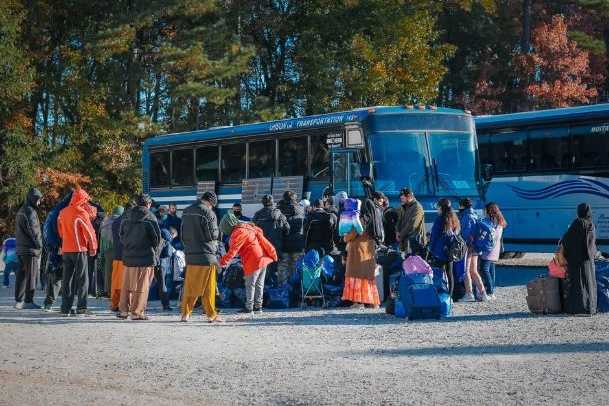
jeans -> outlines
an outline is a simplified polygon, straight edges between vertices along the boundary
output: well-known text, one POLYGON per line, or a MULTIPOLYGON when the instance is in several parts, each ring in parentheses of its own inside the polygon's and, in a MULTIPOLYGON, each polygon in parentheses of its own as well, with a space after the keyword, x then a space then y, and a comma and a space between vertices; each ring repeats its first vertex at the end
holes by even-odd
POLYGON ((263 300, 263 295, 266 272, 266 267, 244 277, 245 281, 246 296, 245 307, 247 310, 260 309, 262 308, 263 300))
POLYGON ((74 297, 77 296, 77 309, 82 310, 87 308, 88 278, 88 256, 87 252, 80 252, 76 253, 63 253, 63 270, 62 285, 63 289, 61 311, 65 314, 70 312, 74 301, 74 297))
POLYGON ((480 265, 481 275, 486 291, 488 295, 494 294, 495 286, 495 261, 480 259, 480 265))
POLYGON ((44 305, 48 306, 52 306, 56 300, 61 291, 62 281, 62 274, 58 274, 49 272, 48 277, 46 291, 47 294, 44 303, 44 305))
POLYGON ((278 265, 277 278, 277 286, 282 286, 290 280, 292 276, 296 269, 296 263, 301 254, 302 253, 283 253, 278 265))
POLYGON ((170 298, 172 291, 173 279, 171 269, 165 269, 160 265, 154 267, 154 277, 156 280, 159 298, 161 302, 164 309, 170 306, 170 298))
POLYGON ((12 271, 13 271, 16 275, 19 269, 19 263, 17 262, 10 262, 5 264, 4 275, 4 280, 3 282, 4 286, 8 287, 9 285, 9 277, 12 271))

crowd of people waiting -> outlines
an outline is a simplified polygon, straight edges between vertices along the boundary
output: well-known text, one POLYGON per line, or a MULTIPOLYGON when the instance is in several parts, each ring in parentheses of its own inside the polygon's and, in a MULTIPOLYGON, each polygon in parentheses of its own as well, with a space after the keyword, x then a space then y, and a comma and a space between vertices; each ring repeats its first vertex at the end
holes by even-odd
MULTIPOLYGON (((88 314, 87 299, 89 294, 108 296, 111 309, 120 319, 147 320, 146 309, 151 284, 155 279, 164 310, 171 311, 170 299, 173 295, 175 280, 181 279, 181 321, 188 321, 198 301, 211 323, 222 322, 216 306, 217 279, 219 270, 226 268, 234 257, 241 257, 246 298, 241 313, 261 312, 267 269, 275 273, 279 285, 290 280, 296 271, 298 258, 312 249, 336 257, 344 267, 342 300, 356 307, 380 307, 381 300, 375 277, 379 248, 396 250, 401 256, 418 255, 444 269, 451 296, 455 287, 454 250, 455 240, 460 241, 463 259, 462 280, 465 301, 487 301, 495 299, 495 263, 499 258, 503 229, 508 225, 496 203, 488 203, 485 208, 486 220, 479 219, 470 199, 461 199, 459 212, 453 210, 450 199, 441 199, 437 205, 438 215, 429 234, 426 229, 424 209, 409 189, 401 189, 399 207, 392 208, 383 192, 374 192, 362 202, 348 197, 345 191, 310 203, 287 191, 276 205, 271 195, 263 196, 261 209, 250 219, 244 216, 240 204, 236 203, 219 221, 216 215, 217 197, 214 192, 206 192, 179 216, 176 205, 155 207, 149 195, 140 194, 124 207, 115 207, 110 215, 104 216, 101 207, 92 202, 85 190, 79 188, 72 191, 48 216, 42 229, 37 212, 43 194, 32 188, 16 216, 16 235, 3 243, 4 285, 8 287, 8 276, 12 270, 16 272, 15 309, 40 308, 33 301, 45 248, 46 294, 43 310, 50 311, 61 290, 61 313, 65 315, 88 314), (480 223, 493 229, 482 242, 480 223), (183 272, 176 278, 176 268, 183 272)), ((588 205, 578 207, 578 217, 563 239, 562 248, 569 261, 570 292, 565 301, 570 312, 594 313, 593 293, 595 238, 588 205)))

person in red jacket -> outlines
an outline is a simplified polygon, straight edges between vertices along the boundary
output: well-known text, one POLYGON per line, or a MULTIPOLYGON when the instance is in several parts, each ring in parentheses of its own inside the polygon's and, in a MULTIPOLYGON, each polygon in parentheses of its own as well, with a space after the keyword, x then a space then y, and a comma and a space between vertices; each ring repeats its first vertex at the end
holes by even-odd
POLYGON ((62 282, 63 289, 61 311, 65 316, 73 314, 72 308, 75 294, 77 298, 77 314, 88 314, 87 305, 88 281, 88 256, 95 256, 97 249, 97 241, 95 232, 91 221, 96 215, 96 209, 89 204, 90 197, 85 190, 78 188, 73 192, 71 200, 68 206, 60 211, 58 218, 58 234, 62 242, 63 273, 62 282))
POLYGON ((266 272, 266 267, 270 264, 278 260, 277 254, 275 248, 264 236, 262 229, 250 223, 240 222, 232 212, 229 212, 220 225, 223 233, 230 236, 229 245, 229 251, 220 259, 220 264, 223 268, 227 266, 233 257, 239 255, 243 264, 246 293, 246 300, 245 305, 241 312, 250 314, 254 311, 261 312, 262 310, 264 285, 266 272))

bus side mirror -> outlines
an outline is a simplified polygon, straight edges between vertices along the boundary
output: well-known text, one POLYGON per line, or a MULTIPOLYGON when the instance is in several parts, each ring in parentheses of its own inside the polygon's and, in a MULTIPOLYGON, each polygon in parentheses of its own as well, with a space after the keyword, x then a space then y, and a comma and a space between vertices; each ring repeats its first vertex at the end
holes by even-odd
POLYGON ((490 182, 492 180, 494 173, 494 165, 492 164, 484 164, 483 169, 483 178, 486 182, 490 182))

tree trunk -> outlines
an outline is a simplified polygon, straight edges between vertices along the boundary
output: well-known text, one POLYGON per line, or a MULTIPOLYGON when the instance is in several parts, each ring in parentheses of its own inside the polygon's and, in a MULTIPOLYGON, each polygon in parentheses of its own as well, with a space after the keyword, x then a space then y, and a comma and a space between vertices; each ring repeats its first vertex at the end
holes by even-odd
POLYGON ((521 49, 522 53, 529 53, 531 50, 531 18, 532 0, 523 0, 523 9, 522 28, 521 45, 521 49))

